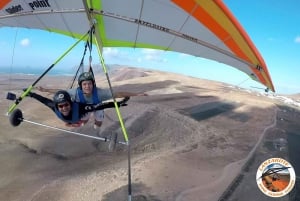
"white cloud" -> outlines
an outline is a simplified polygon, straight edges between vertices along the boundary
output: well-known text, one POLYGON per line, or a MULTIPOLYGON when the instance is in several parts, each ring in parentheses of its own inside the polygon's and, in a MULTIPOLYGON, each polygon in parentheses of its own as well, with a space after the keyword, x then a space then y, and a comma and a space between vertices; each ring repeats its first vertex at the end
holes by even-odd
POLYGON ((295 39, 296 44, 297 43, 300 43, 300 36, 297 36, 295 39))
POLYGON ((30 42, 31 41, 27 38, 23 38, 25 39, 22 39, 20 43, 21 45, 22 46, 27 47, 25 46, 29 46, 30 42))
POLYGON ((119 55, 119 53, 118 49, 114 48, 104 48, 103 55, 104 53, 105 57, 115 57, 119 55))
POLYGON ((192 55, 190 55, 183 53, 179 53, 179 56, 177 57, 182 58, 187 58, 191 56, 192 55))
POLYGON ((133 65, 137 63, 140 65, 140 64, 147 63, 165 63, 169 61, 166 59, 165 52, 163 51, 156 50, 150 49, 138 49, 140 48, 134 49, 130 49, 108 48, 104 48, 103 54, 106 59, 105 60, 109 63, 129 63, 133 65))
POLYGON ((143 57, 145 60, 155 62, 167 62, 167 60, 168 59, 164 58, 164 51, 157 50, 151 49, 143 49, 142 51, 143 57))
POLYGON ((128 51, 116 48, 105 48, 104 47, 103 52, 105 58, 114 59, 125 60, 129 60, 131 59, 129 54, 128 51))

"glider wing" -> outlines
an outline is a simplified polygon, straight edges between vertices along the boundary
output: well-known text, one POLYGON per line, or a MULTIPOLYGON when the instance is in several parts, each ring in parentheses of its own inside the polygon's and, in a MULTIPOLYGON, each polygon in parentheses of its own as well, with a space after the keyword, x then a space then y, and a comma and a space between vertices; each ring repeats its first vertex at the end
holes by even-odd
POLYGON ((271 78, 264 60, 246 32, 223 2, 218 0, 107 0, 2 0, 0 3, 0 27, 22 27, 34 29, 40 29, 67 35, 76 38, 80 38, 90 27, 95 21, 96 29, 96 36, 97 44, 103 47, 120 47, 149 48, 184 53, 217 61, 236 68, 250 76, 253 79, 261 83, 271 90, 275 91, 271 78))

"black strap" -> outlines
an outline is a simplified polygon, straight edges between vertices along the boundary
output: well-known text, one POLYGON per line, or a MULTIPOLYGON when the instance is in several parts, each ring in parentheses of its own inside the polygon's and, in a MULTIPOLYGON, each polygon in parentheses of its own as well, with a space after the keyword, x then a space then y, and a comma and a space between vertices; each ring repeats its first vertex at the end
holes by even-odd
POLYGON ((74 84, 77 77, 81 68, 83 68, 84 63, 84 59, 86 54, 88 43, 87 41, 85 44, 85 47, 83 55, 81 59, 80 65, 79 65, 75 74, 73 77, 72 81, 69 87, 70 89, 74 87, 74 84))
POLYGON ((93 75, 94 76, 92 69, 91 63, 91 59, 92 45, 93 35, 95 31, 95 29, 94 25, 93 25, 88 32, 89 36, 89 37, 86 42, 85 45, 83 54, 79 65, 70 85, 69 88, 73 88, 74 86, 74 84, 78 76, 81 69, 83 69, 84 65, 84 61, 86 54, 88 48, 89 50, 89 68, 93 75))

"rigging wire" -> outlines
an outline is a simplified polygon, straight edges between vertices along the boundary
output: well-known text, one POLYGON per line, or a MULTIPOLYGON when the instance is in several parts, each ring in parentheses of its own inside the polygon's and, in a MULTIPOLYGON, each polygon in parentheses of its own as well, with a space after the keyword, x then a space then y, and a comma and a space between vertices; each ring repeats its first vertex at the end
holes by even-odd
POLYGON ((82 73, 83 73, 84 69, 83 70, 84 66, 84 59, 86 54, 88 43, 87 41, 85 44, 85 46, 82 58, 81 57, 81 61, 76 71, 75 75, 74 75, 70 85, 69 87, 70 89, 74 87, 75 82, 78 76, 79 72, 82 73))
POLYGON ((69 88, 73 88, 74 86, 74 84, 80 73, 80 74, 84 72, 84 61, 86 54, 88 48, 89 52, 89 58, 88 71, 91 72, 95 78, 94 73, 92 69, 92 47, 94 30, 94 26, 92 26, 89 31, 89 36, 85 43, 85 45, 83 55, 81 59, 81 61, 76 71, 75 75, 74 75, 70 85, 69 88))
POLYGON ((238 84, 235 86, 240 87, 240 85, 241 85, 250 79, 252 78, 250 77, 248 77, 248 78, 242 81, 238 84))
MULTIPOLYGON (((18 32, 18 28, 16 28, 16 32, 15 33, 13 47, 11 61, 9 72, 8 79, 8 90, 11 91, 12 89, 12 76, 14 61, 15 51, 16 43, 18 32)), ((8 106, 9 108, 9 104, 8 102, 8 106)))
POLYGON ((90 33, 88 41, 89 53, 90 53, 89 56, 89 72, 92 68, 92 65, 91 67, 92 61, 92 55, 91 57, 93 42, 93 37, 95 29, 94 25, 93 25, 90 31, 90 33))

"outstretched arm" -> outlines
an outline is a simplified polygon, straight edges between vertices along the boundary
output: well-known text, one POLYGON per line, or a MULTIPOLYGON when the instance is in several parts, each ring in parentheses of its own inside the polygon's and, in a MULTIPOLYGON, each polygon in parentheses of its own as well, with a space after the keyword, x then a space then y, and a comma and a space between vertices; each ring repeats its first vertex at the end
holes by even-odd
MULTIPOLYGON (((80 116, 84 116, 86 113, 98 110, 103 110, 109 108, 113 108, 115 107, 114 102, 110 101, 111 102, 107 102, 96 104, 97 105, 89 104, 76 103, 79 104, 80 112, 79 110, 80 116)), ((128 105, 126 104, 130 97, 126 97, 121 100, 122 101, 117 101, 118 108, 119 107, 128 105)))
POLYGON ((55 93, 60 90, 62 89, 53 89, 45 88, 41 86, 38 86, 34 88, 42 92, 55 93))
POLYGON ((48 107, 52 110, 54 111, 56 109, 54 108, 55 106, 52 100, 47 98, 35 93, 31 92, 30 91, 29 96, 37 100, 42 103, 48 107))
MULTIPOLYGON (((98 110, 108 109, 106 108, 111 108, 115 107, 114 102, 110 101, 111 102, 105 102, 94 105, 88 105, 92 107, 88 109, 92 109, 88 112, 98 110)), ((129 97, 124 97, 121 101, 117 101, 118 108, 119 107, 128 105, 125 103, 131 98, 129 97)))
MULTIPOLYGON (((95 107, 92 109, 97 110, 98 110, 110 108, 116 107, 115 106, 114 102, 110 101, 111 102, 104 102, 93 106, 95 107)), ((127 101, 131 98, 127 96, 125 97, 121 100, 116 102, 118 107, 124 106, 128 105, 127 104, 126 105, 127 101)))
POLYGON ((126 92, 116 92, 115 94, 114 92, 114 97, 117 98, 129 97, 136 96, 148 96, 148 94, 142 92, 140 93, 126 92))

